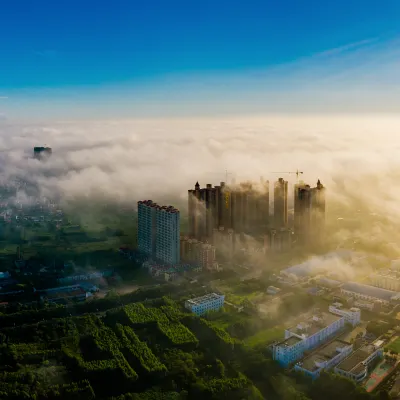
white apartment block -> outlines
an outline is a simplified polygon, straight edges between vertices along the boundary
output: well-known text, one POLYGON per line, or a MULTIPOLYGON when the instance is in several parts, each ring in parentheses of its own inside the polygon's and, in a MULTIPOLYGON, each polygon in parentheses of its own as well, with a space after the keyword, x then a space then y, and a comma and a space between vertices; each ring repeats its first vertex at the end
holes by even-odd
POLYGON ((197 315, 201 315, 205 314, 210 311, 217 311, 223 307, 224 303, 225 296, 213 293, 203 296, 188 300, 185 303, 185 308, 189 310, 193 313, 197 315))
POLYGON ((330 370, 348 356, 350 355, 353 350, 353 345, 347 342, 340 340, 334 340, 317 349, 316 351, 304 358, 295 365, 295 370, 302 372, 314 379, 318 378, 321 372, 330 370))
POLYGON ((286 366, 296 361, 302 357, 304 352, 316 347, 330 338, 345 326, 345 318, 331 313, 319 313, 321 314, 315 315, 308 320, 298 324, 295 327, 285 330, 285 338, 282 342, 278 343, 273 346, 273 358, 278 361, 281 365, 286 366))
POLYGON ((273 346, 273 359, 279 362, 283 366, 287 366, 292 363, 301 358, 305 350, 305 344, 303 340, 296 336, 292 336, 274 345, 273 346))
POLYGON ((358 300, 354 302, 354 306, 359 308, 361 309, 365 309, 371 311, 374 309, 375 303, 371 302, 369 302, 361 300, 358 300))
POLYGON ((361 312, 359 308, 353 307, 349 309, 345 308, 344 308, 342 304, 338 302, 336 302, 329 306, 329 312, 330 312, 337 315, 343 316, 347 322, 354 326, 358 325, 360 323, 361 317, 361 312))

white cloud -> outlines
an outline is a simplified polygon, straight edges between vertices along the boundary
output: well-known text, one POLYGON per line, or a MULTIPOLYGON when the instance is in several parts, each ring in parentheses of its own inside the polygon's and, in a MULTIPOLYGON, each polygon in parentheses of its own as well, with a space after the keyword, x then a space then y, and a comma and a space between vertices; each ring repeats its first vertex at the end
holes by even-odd
POLYGON ((138 121, 133 120, 50 123, 46 125, 28 124, 8 124, 0 127, 0 146, 3 151, 10 151, 3 157, 14 157, 4 171, 30 173, 33 179, 43 180, 43 175, 55 175, 54 181, 45 179, 42 185, 72 192, 88 189, 92 186, 103 186, 104 190, 111 192, 116 191, 133 199, 143 192, 167 191, 184 192, 188 185, 200 178, 204 183, 204 174, 211 172, 219 173, 222 180, 227 169, 245 177, 263 175, 267 177, 270 172, 301 169, 305 172, 305 179, 314 181, 320 176, 329 186, 339 184, 334 181, 344 176, 342 185, 351 180, 361 179, 365 175, 374 175, 377 179, 380 173, 398 168, 398 151, 400 143, 396 135, 400 126, 400 119, 395 117, 374 115, 366 117, 330 116, 322 117, 314 116, 291 117, 277 116, 232 118, 228 119, 197 119, 138 121), (54 154, 50 161, 43 164, 26 158, 34 146, 46 144, 52 146, 54 154))
MULTIPOLYGON (((338 224, 332 234, 337 242, 350 243, 357 241, 391 258, 400 257, 400 236, 397 227, 400 222, 400 160, 398 156, 400 148, 400 117, 387 115, 351 116, 336 115, 326 116, 274 116, 202 119, 128 120, 53 122, 44 124, 8 122, 0 125, 0 173, 7 178, 18 175, 37 184, 45 195, 61 195, 66 202, 75 197, 83 198, 87 204, 98 199, 120 200, 133 206, 137 200, 149 198, 159 202, 167 201, 180 207, 185 217, 188 191, 198 179, 202 186, 208 183, 216 184, 225 179, 225 170, 235 173, 237 179, 259 179, 260 175, 273 181, 280 176, 272 171, 304 171, 303 179, 313 185, 319 177, 328 189, 327 213, 330 224, 338 224), (53 155, 45 164, 31 159, 33 146, 46 144, 52 147, 53 155), (371 217, 371 213, 377 214, 377 218, 371 217)), ((295 175, 284 175, 293 184, 295 175)))

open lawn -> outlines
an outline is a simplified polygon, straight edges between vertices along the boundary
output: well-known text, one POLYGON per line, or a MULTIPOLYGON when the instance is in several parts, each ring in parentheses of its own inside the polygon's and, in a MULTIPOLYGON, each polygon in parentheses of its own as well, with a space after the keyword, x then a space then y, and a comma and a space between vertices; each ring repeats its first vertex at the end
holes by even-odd
POLYGON ((236 305, 241 305, 244 300, 255 301, 259 301, 260 297, 264 295, 265 294, 260 292, 256 291, 255 292, 244 295, 240 295, 236 293, 230 293, 226 294, 226 300, 236 305))
POLYGON ((400 337, 397 337, 395 340, 386 346, 388 350, 392 350, 398 353, 400 353, 400 337))
POLYGON ((249 337, 244 342, 250 346, 254 347, 262 345, 266 345, 276 340, 283 339, 284 337, 284 330, 283 326, 278 326, 270 328, 261 331, 254 335, 249 337))
POLYGON ((213 322, 213 324, 217 326, 222 329, 226 329, 236 323, 241 322, 246 323, 250 317, 246 314, 235 311, 220 311, 214 312, 209 314, 206 319, 213 322))
POLYGON ((5 241, 1 241, 0 244, 0 253, 1 255, 5 255, 16 254, 17 244, 11 244, 5 241))

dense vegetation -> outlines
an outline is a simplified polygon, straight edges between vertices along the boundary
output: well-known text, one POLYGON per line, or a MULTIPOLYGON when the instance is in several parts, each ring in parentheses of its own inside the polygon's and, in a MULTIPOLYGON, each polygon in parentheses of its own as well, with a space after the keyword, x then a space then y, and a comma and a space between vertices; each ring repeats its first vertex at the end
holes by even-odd
MULTIPOLYGON (((270 357, 265 346, 259 349, 250 347, 241 340, 240 335, 233 337, 214 317, 199 318, 184 311, 178 303, 165 296, 164 290, 153 288, 144 293, 138 292, 114 299, 110 298, 88 304, 75 305, 72 311, 66 307, 38 311, 24 321, 23 316, 28 316, 28 311, 0 316, 0 320, 5 322, 0 329, 0 399, 33 399, 37 400, 74 399, 104 399, 109 400, 150 399, 278 399, 293 400, 346 399, 367 400, 375 398, 349 381, 337 376, 326 374, 313 384, 307 377, 283 371, 270 357)), ((228 318, 232 313, 225 312, 228 318)))

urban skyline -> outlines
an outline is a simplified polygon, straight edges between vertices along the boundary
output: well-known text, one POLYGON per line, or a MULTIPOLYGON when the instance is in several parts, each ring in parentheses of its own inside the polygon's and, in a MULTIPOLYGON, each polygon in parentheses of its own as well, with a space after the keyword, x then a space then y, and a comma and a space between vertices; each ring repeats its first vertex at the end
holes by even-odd
MULTIPOLYGON (((234 181, 230 184, 222 182, 214 187, 208 183, 205 188, 201 188, 198 181, 195 185, 195 189, 188 189, 188 211, 189 235, 200 240, 211 240, 214 231, 222 227, 226 230, 231 230, 257 236, 261 234, 270 234, 272 230, 274 235, 279 232, 289 229, 288 206, 289 193, 288 182, 280 177, 274 184, 274 192, 273 201, 270 197, 270 182, 261 178, 259 183, 246 181, 238 184, 234 181), (270 204, 273 204, 273 213, 270 209, 270 204)), ((305 239, 308 233, 314 239, 323 234, 325 215, 325 188, 319 179, 314 188, 302 181, 298 182, 294 185, 293 196, 294 205, 292 226, 295 232, 305 239)))
POLYGON ((61 1, 4 1, 1 10, 0 124, 0 397, 5 400, 150 400, 264 400, 400 400, 400 215, 398 183, 400 136, 400 2, 395 0, 348 2, 250 0, 244 1, 61 1))
POLYGON ((270 198, 270 182, 261 178, 258 183, 249 181, 237 183, 234 179, 229 185, 223 182, 213 187, 211 183, 202 189, 197 181, 194 189, 188 189, 188 222, 187 231, 181 234, 180 227, 180 212, 174 206, 161 206, 151 200, 138 201, 137 239, 138 250, 153 260, 168 265, 177 265, 185 263, 198 266, 206 270, 218 270, 218 264, 216 260, 216 251, 222 251, 230 257, 245 243, 247 234, 253 237, 259 242, 263 251, 288 251, 296 240, 301 245, 322 243, 324 235, 325 215, 325 188, 319 180, 314 188, 301 181, 294 185, 294 202, 293 219, 289 222, 288 213, 288 182, 281 178, 274 182, 274 198, 270 198), (270 212, 271 200, 275 211, 270 212))

